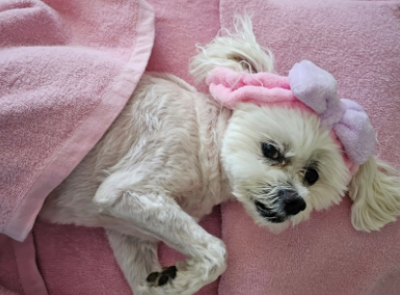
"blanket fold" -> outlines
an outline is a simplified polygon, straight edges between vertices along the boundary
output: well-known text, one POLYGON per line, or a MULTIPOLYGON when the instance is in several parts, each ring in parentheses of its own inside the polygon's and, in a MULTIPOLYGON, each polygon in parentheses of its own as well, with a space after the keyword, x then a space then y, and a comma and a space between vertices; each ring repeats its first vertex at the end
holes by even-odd
POLYGON ((0 5, 0 140, 1 150, 0 161, 2 168, 0 172, 0 232, 20 241, 24 240, 31 228, 45 198, 75 167, 101 137, 119 113, 132 93, 147 64, 153 44, 154 32, 154 15, 151 7, 142 0, 116 0, 63 1, 55 0, 5 0, 0 5))

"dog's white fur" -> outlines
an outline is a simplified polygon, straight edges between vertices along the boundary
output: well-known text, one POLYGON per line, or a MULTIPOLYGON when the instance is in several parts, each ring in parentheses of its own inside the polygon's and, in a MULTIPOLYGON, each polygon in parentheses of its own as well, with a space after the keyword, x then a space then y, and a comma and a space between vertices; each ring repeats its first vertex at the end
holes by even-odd
MULTIPOLYGON (((340 202, 347 189, 348 173, 341 151, 328 132, 319 127, 319 118, 296 110, 273 107, 259 107, 247 104, 240 105, 233 111, 222 107, 206 94, 199 93, 192 87, 175 76, 165 74, 147 73, 142 78, 130 101, 102 139, 71 174, 47 199, 41 213, 42 217, 52 222, 105 228, 116 258, 135 295, 156 294, 192 294, 218 277, 226 269, 226 251, 224 243, 201 228, 196 222, 203 216, 211 212, 213 206, 229 199, 232 193, 241 201, 256 223, 269 226, 273 230, 280 230, 307 218, 313 209, 318 210, 340 202), (160 287, 157 282, 146 282, 148 273, 161 270, 156 254, 159 240, 187 256, 187 260, 178 264, 177 276, 160 287), (295 191, 306 203, 306 209, 295 216, 286 216, 282 223, 272 223, 261 216, 255 205, 255 201, 260 202, 277 214, 282 214, 282 208, 276 200, 277 192, 285 187, 295 191), (262 155, 260 142, 272 142, 289 161, 281 165, 271 165, 262 155), (305 168, 313 164, 319 172, 319 180, 313 185, 304 184, 305 168)), ((365 231, 377 230, 400 215, 400 182, 395 169, 372 158, 359 169, 349 186, 350 197, 354 200, 352 220, 354 228, 365 231)), ((272 55, 261 48, 254 37, 250 18, 240 18, 236 33, 217 38, 192 59, 191 70, 197 79, 202 80, 210 70, 217 66, 226 66, 238 71, 273 71, 272 55)))

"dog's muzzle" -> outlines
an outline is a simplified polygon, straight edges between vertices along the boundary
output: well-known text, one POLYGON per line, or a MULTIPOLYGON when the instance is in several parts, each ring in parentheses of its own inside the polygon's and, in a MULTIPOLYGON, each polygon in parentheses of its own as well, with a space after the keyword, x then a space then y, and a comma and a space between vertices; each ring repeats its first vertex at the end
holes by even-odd
POLYGON ((263 203, 256 200, 255 203, 256 208, 260 215, 270 222, 277 223, 283 222, 291 216, 296 215, 302 211, 306 209, 306 204, 303 198, 298 195, 298 193, 293 190, 279 190, 277 194, 274 199, 275 199, 273 207, 269 207, 263 203))

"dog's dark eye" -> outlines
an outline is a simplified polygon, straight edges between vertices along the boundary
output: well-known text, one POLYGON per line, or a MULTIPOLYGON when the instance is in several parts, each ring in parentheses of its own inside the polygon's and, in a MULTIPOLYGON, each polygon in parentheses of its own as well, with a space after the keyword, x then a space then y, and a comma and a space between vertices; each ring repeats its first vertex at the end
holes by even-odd
POLYGON ((278 160, 280 157, 281 156, 279 152, 273 145, 266 143, 262 143, 262 150, 263 154, 266 158, 274 160, 278 160))
POLYGON ((305 176, 305 181, 310 185, 314 185, 312 184, 316 183, 319 178, 318 172, 315 169, 311 168, 310 168, 306 171, 305 176))

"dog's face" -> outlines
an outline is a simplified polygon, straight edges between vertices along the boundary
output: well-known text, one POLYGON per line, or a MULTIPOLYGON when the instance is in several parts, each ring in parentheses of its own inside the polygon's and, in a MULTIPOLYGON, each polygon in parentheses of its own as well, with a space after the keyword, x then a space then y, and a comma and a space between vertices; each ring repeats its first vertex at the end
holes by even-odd
POLYGON ((308 112, 276 106, 259 107, 251 104, 241 104, 233 113, 223 140, 222 153, 223 164, 233 189, 233 193, 239 201, 243 203, 248 212, 258 224, 266 225, 273 230, 283 230, 289 223, 296 224, 303 220, 308 218, 312 210, 326 208, 335 203, 339 203, 346 190, 349 177, 349 172, 342 155, 342 151, 329 132, 320 128, 320 122, 318 117, 308 112))

